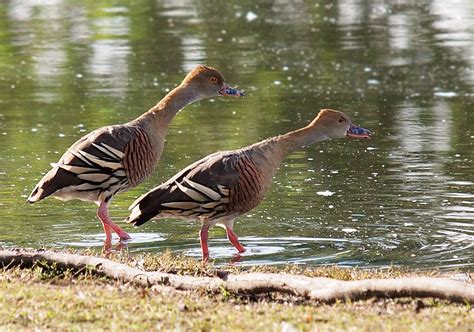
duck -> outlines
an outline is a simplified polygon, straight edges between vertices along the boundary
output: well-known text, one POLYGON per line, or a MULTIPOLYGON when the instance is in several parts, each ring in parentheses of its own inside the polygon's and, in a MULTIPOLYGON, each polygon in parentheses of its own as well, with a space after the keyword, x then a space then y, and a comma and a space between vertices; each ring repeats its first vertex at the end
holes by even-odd
POLYGON ((285 157, 294 151, 314 143, 334 138, 370 138, 371 134, 370 130, 354 125, 346 114, 340 111, 323 108, 307 126, 284 134, 269 138, 249 146, 237 150, 216 152, 205 157, 186 167, 168 180, 138 198, 129 208, 130 214, 125 221, 139 227, 150 219, 177 218, 200 221, 201 227, 199 234, 203 261, 209 260, 208 237, 209 229, 215 225, 225 228, 228 240, 241 253, 245 252, 245 248, 239 241, 233 227, 235 219, 258 206, 270 187, 274 175, 285 157))
POLYGON ((222 74, 215 68, 203 65, 198 65, 186 75, 183 81, 154 106, 137 118, 127 123, 102 127, 91 132, 80 138, 68 148, 57 163, 51 164, 52 168, 44 175, 34 188, 28 198, 26 203, 35 203, 49 196, 62 200, 77 199, 98 204, 97 217, 101 222, 106 237, 105 242, 111 242, 112 232, 116 233, 121 241, 130 240, 130 235, 119 226, 113 222, 109 215, 109 205, 115 195, 128 190, 138 185, 151 175, 163 152, 165 138, 168 126, 176 114, 187 105, 203 99, 222 96, 242 97, 244 93, 240 90, 231 87, 226 83, 222 74))

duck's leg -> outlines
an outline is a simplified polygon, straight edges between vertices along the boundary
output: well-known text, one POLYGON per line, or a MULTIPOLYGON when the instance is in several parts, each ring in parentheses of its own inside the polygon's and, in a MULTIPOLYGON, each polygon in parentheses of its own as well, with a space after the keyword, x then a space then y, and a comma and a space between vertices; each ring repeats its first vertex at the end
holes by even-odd
POLYGON ((105 201, 101 201, 99 205, 99 207, 97 213, 98 218, 100 219, 103 225, 104 231, 106 234, 106 241, 110 241, 111 239, 111 230, 113 231, 119 236, 120 240, 126 240, 131 239, 127 232, 126 232, 120 227, 113 222, 110 218, 108 214, 108 205, 105 201))
POLYGON ((245 248, 243 246, 238 240, 238 238, 233 229, 232 225, 226 224, 226 230, 228 239, 231 243, 238 251, 240 253, 241 253, 245 252, 245 248))
POLYGON ((111 233, 112 229, 105 223, 101 220, 98 213, 97 214, 98 218, 100 219, 104 230, 104 232, 106 236, 105 243, 108 243, 110 247, 112 237, 111 233))
POLYGON ((199 234, 200 236, 200 240, 202 252, 202 257, 203 261, 208 261, 209 257, 208 244, 208 234, 210 226, 209 224, 203 223, 199 234))
POLYGON ((122 241, 120 241, 116 244, 115 249, 112 249, 112 245, 111 241, 104 240, 103 251, 103 253, 106 258, 110 258, 114 253, 118 253, 127 248, 127 243, 122 241))
POLYGON ((107 240, 107 239, 104 241, 102 253, 107 257, 110 255, 111 251, 111 246, 112 248, 111 241, 112 240, 107 240))

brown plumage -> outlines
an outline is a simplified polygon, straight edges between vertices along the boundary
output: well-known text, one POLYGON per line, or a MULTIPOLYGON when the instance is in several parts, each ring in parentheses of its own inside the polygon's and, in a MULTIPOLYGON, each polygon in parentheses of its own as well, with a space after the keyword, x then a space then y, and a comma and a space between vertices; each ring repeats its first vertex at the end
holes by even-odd
POLYGON ((114 224, 108 215, 108 205, 113 197, 118 193, 129 189, 139 184, 152 173, 163 151, 165 135, 168 125, 177 112, 188 104, 201 99, 224 95, 239 96, 243 95, 240 91, 233 89, 226 85, 223 77, 216 69, 200 65, 187 75, 181 84, 165 96, 160 102, 138 118, 125 124, 103 127, 92 132, 81 138, 69 148, 54 166, 39 182, 33 190, 27 201, 32 204, 50 195, 63 200, 76 199, 94 202, 99 205, 98 216, 102 222, 106 236, 106 242, 111 240, 111 230, 117 233, 121 239, 130 239, 129 235, 118 226, 114 224))
POLYGON ((304 146, 320 141, 332 138, 350 137, 355 138, 368 138, 371 132, 366 129, 354 126, 344 113, 333 110, 326 109, 319 112, 316 118, 306 127, 279 136, 273 137, 247 147, 237 150, 214 153, 192 164, 161 185, 153 189, 136 200, 130 207, 131 213, 126 220, 138 226, 153 218, 175 217, 202 221, 202 227, 200 233, 203 259, 208 259, 208 250, 207 241, 209 228, 216 224, 225 227, 230 241, 240 253, 246 249, 239 243, 233 229, 233 224, 236 217, 253 209, 262 201, 281 162, 287 154, 304 146))

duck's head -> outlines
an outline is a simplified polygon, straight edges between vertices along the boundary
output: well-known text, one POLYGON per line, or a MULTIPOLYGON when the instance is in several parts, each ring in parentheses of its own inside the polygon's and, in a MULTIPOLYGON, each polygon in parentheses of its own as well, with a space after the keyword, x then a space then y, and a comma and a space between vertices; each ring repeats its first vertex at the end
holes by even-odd
POLYGON ((202 65, 198 65, 195 69, 188 73, 182 83, 182 85, 194 90, 199 97, 199 99, 209 98, 219 96, 224 96, 243 97, 244 93, 227 85, 224 78, 220 72, 214 68, 202 65))
POLYGON ((319 112, 317 116, 310 125, 317 126, 319 130, 323 131, 329 138, 370 138, 371 132, 370 130, 354 125, 346 114, 340 111, 329 109, 324 109, 319 112))

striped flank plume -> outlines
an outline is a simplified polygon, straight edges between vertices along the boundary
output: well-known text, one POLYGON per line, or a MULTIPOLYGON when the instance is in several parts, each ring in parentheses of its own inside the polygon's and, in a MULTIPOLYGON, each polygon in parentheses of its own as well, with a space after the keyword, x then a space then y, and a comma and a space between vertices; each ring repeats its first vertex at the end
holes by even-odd
POLYGON ((139 183, 153 171, 157 157, 145 132, 140 127, 133 127, 114 126, 99 129, 84 137, 77 142, 70 148, 66 152, 56 164, 52 164, 53 168, 40 180, 28 199, 28 203, 34 203, 50 195, 66 200, 76 198, 93 202, 101 200, 108 201, 117 193, 127 189, 139 183))
POLYGON ((246 151, 238 150, 229 152, 223 152, 211 155, 189 166, 165 183, 138 198, 130 207, 131 212, 126 221, 138 226, 155 217, 174 217, 187 219, 214 220, 238 213, 248 211, 258 204, 265 192, 264 187, 264 176, 257 168, 250 155, 246 151))

